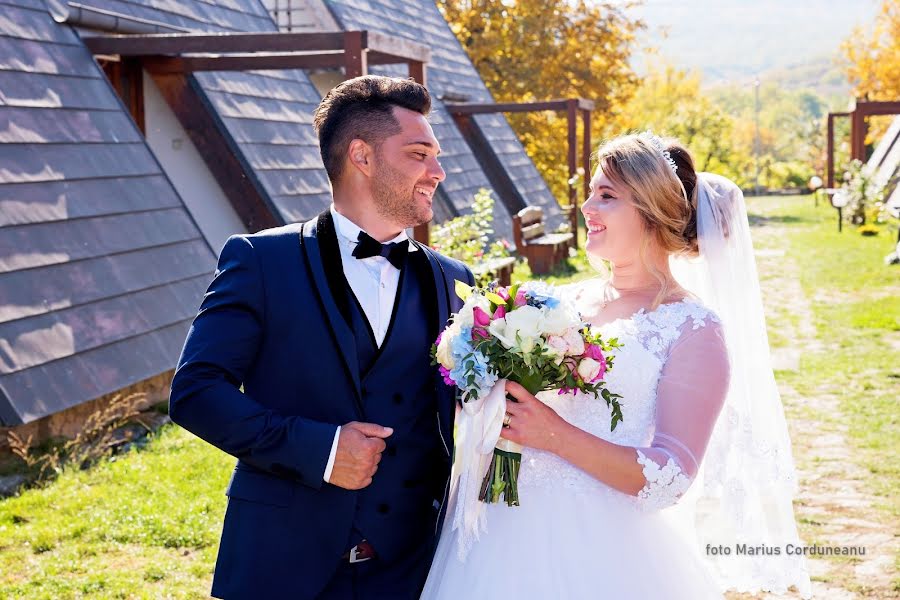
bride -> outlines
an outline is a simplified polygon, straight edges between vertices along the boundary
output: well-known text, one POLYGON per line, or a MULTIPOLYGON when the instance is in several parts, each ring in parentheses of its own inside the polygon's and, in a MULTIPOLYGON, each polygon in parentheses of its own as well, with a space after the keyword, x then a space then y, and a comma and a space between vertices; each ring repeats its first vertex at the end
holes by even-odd
MULTIPOLYGON (((586 250, 593 263, 612 265, 604 277, 562 290, 588 322, 622 344, 607 378, 609 390, 621 395, 624 419, 611 433, 607 403, 587 395, 543 392, 537 398, 512 381, 505 390, 518 401, 508 403, 501 437, 525 445, 519 477, 520 507, 467 502, 455 491, 422 598, 686 599, 721 598, 724 590, 785 592, 790 585, 807 598, 810 584, 803 557, 790 552, 800 546, 790 501, 796 484, 782 408, 772 372, 748 222, 740 190, 727 179, 695 172, 691 156, 682 146, 647 133, 617 138, 600 148, 590 195, 582 207, 588 230, 586 250)), ((455 464, 455 473, 471 465, 455 464)))

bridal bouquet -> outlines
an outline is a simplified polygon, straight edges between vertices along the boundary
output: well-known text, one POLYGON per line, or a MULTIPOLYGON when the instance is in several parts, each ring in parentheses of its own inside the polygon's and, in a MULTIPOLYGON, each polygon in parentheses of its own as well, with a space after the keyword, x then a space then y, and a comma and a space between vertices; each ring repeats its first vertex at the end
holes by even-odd
MULTIPOLYGON (((517 479, 521 461, 521 446, 498 437, 506 410, 504 380, 516 381, 532 393, 558 389, 560 394, 577 390, 603 398, 611 410, 611 430, 623 419, 618 397, 605 388, 604 376, 613 367, 613 357, 607 353, 620 345, 615 339, 605 340, 582 321, 577 311, 554 294, 552 288, 540 282, 530 282, 506 288, 492 284, 485 288, 473 288, 457 280, 456 291, 465 304, 440 335, 432 349, 432 355, 446 384, 458 387, 462 391, 463 411, 458 427, 465 436, 463 451, 475 449, 484 456, 494 450, 479 489, 478 500, 494 504, 503 497, 509 506, 519 506, 517 479)), ((469 452, 468 462, 478 462, 474 452, 469 452)))

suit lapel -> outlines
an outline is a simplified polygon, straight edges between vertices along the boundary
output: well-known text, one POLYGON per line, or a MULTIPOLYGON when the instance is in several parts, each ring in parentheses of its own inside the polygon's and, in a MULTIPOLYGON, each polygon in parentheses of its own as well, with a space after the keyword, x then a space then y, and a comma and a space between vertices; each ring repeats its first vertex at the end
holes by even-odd
MULTIPOLYGON (((437 311, 437 331, 442 332, 450 316, 450 292, 444 270, 440 263, 429 248, 417 242, 413 242, 427 258, 430 268, 435 291, 437 311)), ((446 450, 450 455, 453 444, 453 435, 452 431, 455 407, 454 402, 455 395, 452 389, 445 384, 437 369, 435 369, 435 387, 438 397, 438 413, 440 432, 446 450)))
POLYGON ((349 300, 340 282, 343 278, 343 270, 330 213, 326 212, 317 218, 304 224, 301 236, 301 244, 305 261, 312 278, 323 311, 327 316, 327 321, 334 335, 334 339, 355 389, 354 403, 361 418, 364 414, 362 405, 355 338, 341 307, 346 307, 349 300))

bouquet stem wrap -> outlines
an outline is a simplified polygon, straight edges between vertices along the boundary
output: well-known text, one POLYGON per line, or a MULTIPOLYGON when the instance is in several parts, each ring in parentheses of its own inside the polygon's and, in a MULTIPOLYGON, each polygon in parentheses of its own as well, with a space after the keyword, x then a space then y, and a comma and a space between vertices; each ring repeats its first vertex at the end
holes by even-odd
MULTIPOLYGON (((464 402, 457 418, 456 451, 454 468, 456 495, 452 526, 454 530, 459 529, 459 557, 464 559, 472 545, 486 528, 485 507, 480 498, 482 484, 488 467, 493 461, 496 447, 500 438, 506 407, 505 379, 499 379, 486 396, 464 402)), ((507 451, 518 454, 520 462, 522 447, 516 444, 507 451)))

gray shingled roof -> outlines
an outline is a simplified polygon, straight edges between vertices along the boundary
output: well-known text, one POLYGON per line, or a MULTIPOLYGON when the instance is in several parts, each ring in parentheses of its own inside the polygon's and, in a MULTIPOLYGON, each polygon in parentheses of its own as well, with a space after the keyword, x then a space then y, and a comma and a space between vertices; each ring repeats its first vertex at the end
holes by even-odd
MULTIPOLYGON (((448 173, 447 180, 442 186, 457 210, 461 212, 470 206, 475 192, 482 187, 491 188, 484 173, 447 112, 440 97, 447 92, 467 94, 471 103, 492 103, 493 98, 462 47, 432 0, 423 0, 398 2, 389 0, 324 0, 343 28, 372 30, 428 44, 433 49, 427 70, 428 86, 436 98, 432 123, 444 151, 442 161, 448 173)), ((519 192, 529 205, 542 206, 552 227, 562 222, 558 203, 521 145, 516 135, 502 114, 475 116, 475 118, 519 192)), ((511 240, 509 216, 499 209, 495 214, 495 229, 511 240)))
MULTIPOLYGON (((42 0, 0 0, 0 424, 26 423, 172 369, 195 309, 215 265, 215 249, 209 248, 177 194, 94 60, 71 27, 53 22, 42 0)), ((330 203, 329 188, 310 121, 320 96, 303 71, 199 72, 196 78, 226 128, 286 223, 311 218, 330 203)), ((435 48, 428 78, 435 97, 448 90, 470 93, 472 101, 490 101, 490 95, 432 2, 389 5, 385 2, 333 3, 330 7, 346 28, 364 28, 419 40, 424 29, 435 48)), ((275 31, 272 19, 258 0, 81 0, 84 5, 195 31, 275 31)), ((467 209, 476 190, 491 185, 438 99, 433 123, 444 148, 448 177, 434 211, 439 222, 467 209)), ((479 116, 479 120, 523 196, 556 214, 556 203, 502 116, 479 116)), ((509 215, 499 206, 496 230, 509 237, 509 215)))
POLYGON ((30 421, 114 391, 172 368, 195 310, 215 265, 215 257, 96 63, 71 28, 56 24, 38 0, 0 1, 0 424, 9 425, 30 421))
MULTIPOLYGON (((322 98, 302 70, 289 71, 221 72, 200 72, 195 76, 230 134, 251 166, 285 223, 306 220, 322 211, 331 202, 330 189, 312 126, 312 113, 322 98)), ((143 2, 118 0, 81 0, 85 5, 199 32, 256 31, 278 31, 273 20, 261 3, 256 0, 223 0, 214 3, 201 0, 148 0, 143 2)))

